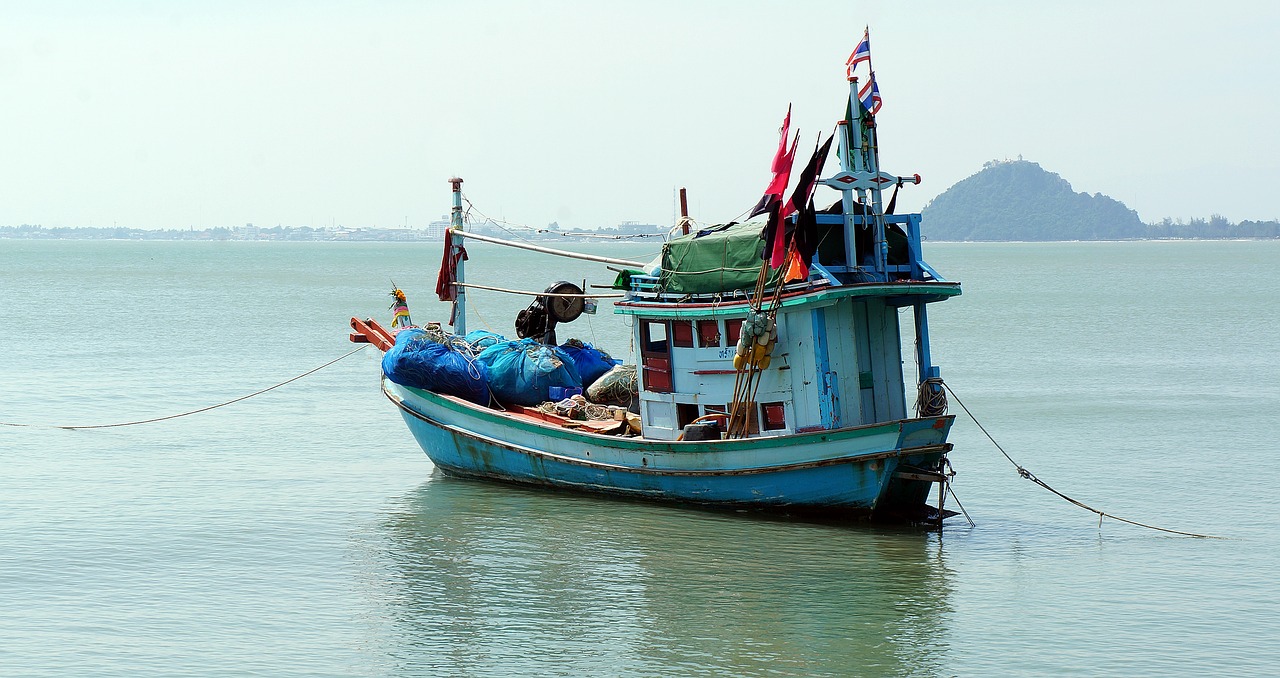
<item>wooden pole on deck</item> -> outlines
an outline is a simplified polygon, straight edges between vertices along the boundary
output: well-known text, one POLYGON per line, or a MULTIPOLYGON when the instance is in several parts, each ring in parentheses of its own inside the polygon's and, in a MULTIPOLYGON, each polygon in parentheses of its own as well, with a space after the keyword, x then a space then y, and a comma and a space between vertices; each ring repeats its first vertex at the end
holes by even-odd
POLYGON ((679 194, 681 221, 682 234, 687 236, 690 232, 688 216, 689 217, 686 188, 682 187, 679 190, 679 194))

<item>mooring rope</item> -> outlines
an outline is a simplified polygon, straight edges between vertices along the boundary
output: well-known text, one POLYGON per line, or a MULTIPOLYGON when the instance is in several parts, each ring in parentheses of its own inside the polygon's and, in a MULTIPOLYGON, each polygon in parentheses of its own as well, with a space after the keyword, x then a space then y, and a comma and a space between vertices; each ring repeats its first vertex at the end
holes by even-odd
POLYGON ((1016 462, 994 438, 957 396, 950 386, 943 384, 955 401, 1009 462, 1015 466, 1020 476, 1047 490, 1074 505, 1099 515, 1099 527, 1105 517, 1124 523, 1140 527, 1168 533, 1197 538, 1210 539, 1227 539, 1219 536, 1180 531, 1151 525, 1113 515, 1092 507, 1057 490, 1038 478, 1030 471, 1016 462))
POLYGON ((362 344, 361 346, 320 366, 284 381, 252 393, 221 403, 182 413, 142 420, 110 424, 90 425, 49 425, 0 422, 0 425, 12 427, 39 427, 69 430, 106 428, 127 426, 157 422, 182 417, 207 411, 233 404, 265 393, 303 378, 367 348, 370 344, 362 344))

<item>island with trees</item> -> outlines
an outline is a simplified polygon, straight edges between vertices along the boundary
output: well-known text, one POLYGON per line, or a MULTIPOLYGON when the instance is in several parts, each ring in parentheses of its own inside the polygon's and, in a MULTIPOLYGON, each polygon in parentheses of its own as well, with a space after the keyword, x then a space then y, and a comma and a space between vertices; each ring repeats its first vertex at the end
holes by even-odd
POLYGON ((1020 159, 987 162, 981 171, 957 183, 931 201, 923 210, 922 230, 925 236, 934 241, 1056 241, 1148 239, 1280 238, 1280 221, 1244 221, 1234 224, 1218 214, 1207 219, 1193 218, 1186 222, 1168 218, 1156 223, 1144 223, 1136 212, 1119 201, 1100 193, 1075 193, 1070 183, 1057 174, 1044 170, 1039 164, 1020 159))

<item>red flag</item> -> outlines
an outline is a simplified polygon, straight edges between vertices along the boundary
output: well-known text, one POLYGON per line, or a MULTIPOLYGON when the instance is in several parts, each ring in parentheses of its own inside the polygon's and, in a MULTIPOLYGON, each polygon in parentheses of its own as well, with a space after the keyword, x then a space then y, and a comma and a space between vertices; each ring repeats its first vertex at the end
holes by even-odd
POLYGON ((788 152, 787 145, 790 124, 791 110, 790 104, 780 131, 780 142, 771 166, 772 178, 763 196, 746 218, 750 219, 769 210, 769 204, 775 201, 781 203, 783 194, 787 187, 796 149, 798 142, 798 133, 788 152))
POLYGON ((459 260, 467 260, 468 258, 465 248, 461 247, 454 248, 452 242, 452 228, 445 230, 444 251, 441 267, 437 280, 436 291, 440 301, 457 301, 457 287, 453 284, 457 282, 457 267, 459 260))

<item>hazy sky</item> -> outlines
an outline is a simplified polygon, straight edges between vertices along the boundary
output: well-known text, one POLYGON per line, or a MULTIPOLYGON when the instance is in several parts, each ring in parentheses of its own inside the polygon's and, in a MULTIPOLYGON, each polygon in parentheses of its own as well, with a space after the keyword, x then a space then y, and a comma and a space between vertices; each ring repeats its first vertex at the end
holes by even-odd
POLYGON ((464 192, 481 212, 521 224, 592 228, 628 221, 671 223, 674 186, 688 186, 692 216, 707 223, 731 220, 756 201, 765 185, 781 119, 789 102, 807 150, 843 113, 845 59, 869 23, 874 64, 885 102, 879 117, 883 168, 899 174, 921 173, 925 184, 904 189, 899 204, 913 210, 991 160, 1023 156, 1068 179, 1077 191, 1107 192, 1151 220, 1223 214, 1231 220, 1280 218, 1280 2, 966 2, 919 0, 912 2, 497 2, 238 2, 0 1, 0 225, 167 227, 257 225, 421 226, 449 210, 449 176, 465 178, 464 192))

